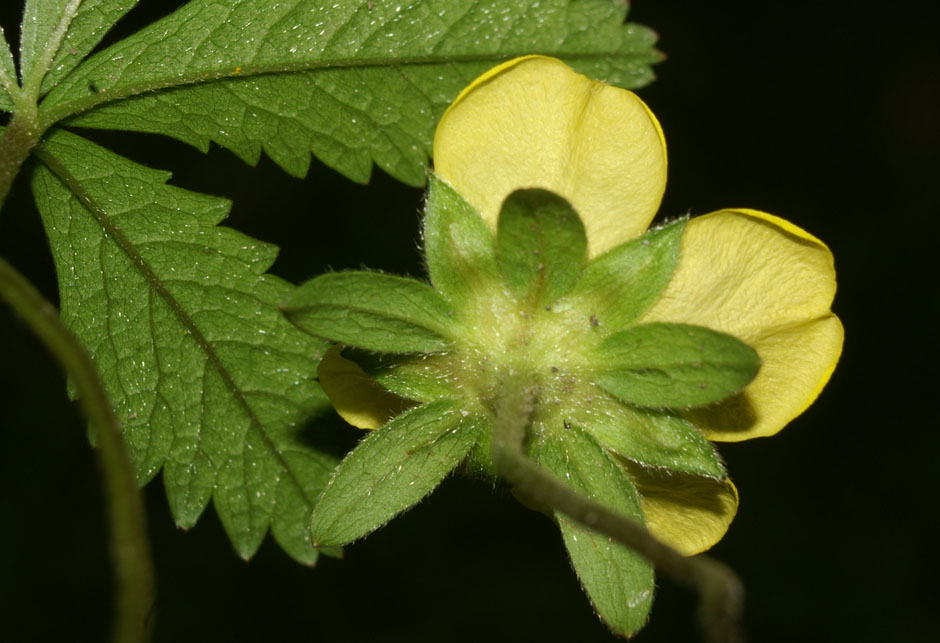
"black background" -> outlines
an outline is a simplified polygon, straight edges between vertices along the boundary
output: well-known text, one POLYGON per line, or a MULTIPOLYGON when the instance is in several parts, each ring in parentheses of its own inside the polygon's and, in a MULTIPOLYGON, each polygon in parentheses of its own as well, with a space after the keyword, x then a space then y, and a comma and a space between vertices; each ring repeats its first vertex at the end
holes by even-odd
MULTIPOLYGON (((935 394, 937 272, 932 263, 938 213, 938 29, 940 18, 936 2, 898 3, 879 12, 852 2, 637 1, 630 19, 655 27, 669 59, 657 67, 658 82, 639 92, 661 120, 670 148, 670 178, 662 215, 699 214, 723 207, 753 207, 784 216, 827 242, 835 254, 840 286, 834 306, 846 328, 845 352, 830 384, 811 408, 776 437, 720 447, 742 496, 740 511, 727 536, 711 552, 738 570, 748 588, 746 623, 751 641, 921 641, 935 633, 931 593, 937 581, 932 553, 938 442, 935 394)), ((156 641, 573 641, 613 641, 593 614, 570 570, 557 531, 546 519, 521 507, 507 494, 473 481, 452 479, 414 510, 347 550, 345 560, 324 559, 312 570, 293 563, 269 538, 249 564, 235 556, 211 508, 189 533, 174 527, 159 479, 146 488, 152 544, 159 578, 156 641)), ((0 528, 0 640, 106 640, 111 616, 111 579, 99 477, 80 417, 64 393, 64 377, 25 328, 5 308, 0 311, 0 528)), ((146 164, 175 171, 174 184, 234 199, 229 225, 283 248, 273 272, 297 282, 331 268, 368 267, 420 276, 417 240, 421 191, 402 186, 377 170, 369 186, 354 185, 315 162, 306 180, 291 179, 265 158, 253 169, 216 147, 207 155, 162 138, 102 133, 95 139, 146 164)), ((0 252, 55 300, 55 271, 22 176, 0 217, 0 252)), ((662 577, 651 620, 637 641, 695 641, 694 597, 662 577)), ((121 26, 123 34, 167 11, 170 4, 145 0, 121 26)), ((16 2, 3 3, 4 24, 16 30, 16 2)), ((354 430, 337 429, 351 444, 354 430)))

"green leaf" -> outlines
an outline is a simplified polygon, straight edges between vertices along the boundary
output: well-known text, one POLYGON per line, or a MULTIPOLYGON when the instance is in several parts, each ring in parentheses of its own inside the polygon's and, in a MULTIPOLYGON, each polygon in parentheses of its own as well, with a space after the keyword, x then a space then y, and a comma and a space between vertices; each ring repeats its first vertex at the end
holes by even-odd
POLYGON ((598 378, 599 385, 617 398, 639 406, 658 408, 681 408, 704 405, 719 401, 739 391, 755 377, 760 367, 760 359, 754 350, 736 338, 704 327, 683 324, 651 323, 635 326, 610 336, 603 341, 594 358, 603 368, 598 378))
POLYGON ((463 414, 457 402, 444 400, 423 405, 405 413, 370 434, 340 463, 318 503, 312 518, 313 541, 319 545, 343 545, 367 535, 429 494, 465 457, 480 435, 477 419, 463 414))
POLYGON ((585 414, 572 416, 569 422, 590 434, 605 448, 619 456, 651 468, 721 479, 726 477, 725 469, 711 443, 703 437, 696 427, 680 416, 664 411, 638 408, 600 395, 593 398, 585 414))
POLYGON ((427 201, 425 209, 423 233, 426 259, 429 275, 434 287, 458 307, 465 308, 470 301, 482 296, 486 297, 499 285, 500 275, 495 256, 494 234, 476 210, 468 203, 446 182, 431 173, 429 180, 427 201))
POLYGON ((539 307, 548 305, 567 292, 577 281, 586 260, 587 240, 583 224, 578 215, 564 198, 544 189, 524 189, 515 191, 506 198, 500 211, 496 244, 497 261, 512 292, 520 300, 539 307))
POLYGON ((180 526, 192 526, 211 498, 238 553, 247 559, 257 549, 270 525, 279 543, 296 559, 311 564, 317 556, 305 534, 313 503, 325 484, 335 460, 310 447, 302 425, 329 404, 315 380, 315 367, 325 345, 292 327, 276 308, 293 287, 266 273, 277 249, 217 224, 228 213, 227 201, 166 185, 169 174, 137 165, 74 135, 60 131, 52 133, 37 151, 42 162, 32 175, 32 185, 54 257, 58 275, 63 316, 94 357, 119 416, 124 419, 126 439, 141 483, 155 476, 161 467, 171 509, 180 526))
POLYGON ((343 272, 324 274, 307 282, 297 289, 281 307, 285 315, 298 327, 311 334, 348 345, 375 351, 397 353, 430 353, 444 351, 451 347, 451 334, 454 322, 449 304, 427 285, 412 279, 372 272, 343 272))
POLYGON ((120 19, 140 1, 138 0, 83 0, 69 23, 64 41, 59 48, 41 85, 41 93, 45 94, 71 72, 94 48, 120 19))
POLYGON ((27 0, 22 24, 20 65, 24 86, 31 85, 41 95, 45 93, 71 72, 92 51, 114 24, 136 4, 138 0, 27 0))
POLYGON ((680 242, 686 221, 680 220, 650 231, 642 236, 615 247, 590 262, 583 272, 581 278, 567 298, 575 305, 588 310, 598 325, 609 332, 620 330, 637 319, 656 302, 668 283, 678 262, 680 242))
POLYGON ((26 0, 23 16, 20 39, 20 69, 23 85, 33 85, 37 88, 51 66, 52 59, 60 49, 68 27, 79 7, 81 0, 26 0))
MULTIPOLYGON (((654 575, 652 567, 644 558, 606 536, 575 523, 563 515, 555 514, 574 568, 595 609, 612 631, 623 636, 630 636, 645 625, 652 602, 654 587, 654 575)), ((608 455, 592 438, 575 427, 563 431, 539 436, 534 457, 539 464, 574 490, 619 513, 644 525, 644 519, 637 492, 625 469, 608 455)))
POLYGON ((193 0, 177 12, 86 61, 49 93, 42 107, 49 122, 71 116, 72 125, 151 132, 171 136, 204 150, 214 141, 254 165, 262 150, 292 175, 305 175, 312 155, 349 177, 365 183, 373 162, 393 176, 412 185, 423 184, 434 128, 445 108, 472 79, 499 62, 522 54, 539 53, 563 58, 578 71, 624 87, 637 87, 652 81, 651 64, 660 60, 652 30, 624 22, 627 6, 622 0, 545 0, 540 3, 506 3, 495 0, 416 0, 409 3, 290 0, 273 4, 264 0, 193 0))

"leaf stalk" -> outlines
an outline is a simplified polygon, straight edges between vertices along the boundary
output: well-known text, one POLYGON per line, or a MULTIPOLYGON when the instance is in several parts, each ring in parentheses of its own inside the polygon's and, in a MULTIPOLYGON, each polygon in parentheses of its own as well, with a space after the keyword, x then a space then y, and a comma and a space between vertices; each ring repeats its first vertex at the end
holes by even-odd
POLYGON ((0 134, 0 208, 2 208, 13 182, 18 174, 22 165, 38 142, 43 131, 39 124, 38 113, 35 104, 23 98, 20 92, 14 95, 15 107, 14 115, 9 124, 0 134))
POLYGON ((143 503, 134 472, 122 438, 120 426, 94 364, 86 351, 62 321, 53 305, 41 295, 29 281, 4 259, 0 257, 0 297, 19 315, 55 358, 76 387, 81 410, 98 438, 97 457, 104 480, 111 534, 111 554, 115 571, 116 590, 113 640, 117 643, 146 643, 150 638, 149 615, 154 602, 154 578, 143 503))

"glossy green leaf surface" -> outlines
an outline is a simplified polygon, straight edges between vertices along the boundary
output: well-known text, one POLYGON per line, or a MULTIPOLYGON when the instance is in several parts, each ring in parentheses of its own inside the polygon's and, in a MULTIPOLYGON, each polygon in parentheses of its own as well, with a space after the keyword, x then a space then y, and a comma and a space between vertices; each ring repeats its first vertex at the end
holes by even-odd
POLYGON ((618 0, 549 0, 539 3, 506 3, 495 0, 417 0, 408 4, 364 1, 338 3, 319 0, 290 0, 273 4, 260 0, 193 0, 177 12, 87 60, 50 92, 43 107, 54 121, 70 116, 73 125, 152 132, 172 136, 205 150, 211 141, 228 148, 248 163, 256 163, 262 150, 289 173, 302 177, 308 169, 311 154, 356 181, 367 181, 373 163, 398 179, 414 185, 423 184, 434 126, 445 108, 473 78, 499 62, 522 54, 539 53, 564 58, 578 71, 621 86, 636 87, 652 81, 651 64, 660 60, 652 30, 624 22, 627 6, 618 0))
MULTIPOLYGON (((114 25, 141 0, 82 0, 77 3, 67 3, 79 5, 69 23, 62 45, 58 48, 41 85, 41 94, 46 93, 81 63, 114 25)), ((46 44, 38 43, 44 48, 46 44)), ((59 4, 67 4, 60 1, 59 4)))
POLYGON ((454 325, 452 309, 444 299, 427 285, 412 279, 372 272, 344 272, 321 275, 299 287, 282 306, 283 312, 296 326, 313 335, 359 348, 392 353, 431 353, 446 350, 452 343, 448 332, 454 325))
POLYGON ((317 557, 305 533, 309 514, 336 460, 310 447, 304 435, 304 422, 329 404, 315 379, 317 361, 325 345, 288 324, 276 306, 293 287, 266 272, 276 254, 276 248, 219 225, 230 205, 224 200, 165 185, 170 174, 136 165, 70 133, 56 132, 44 142, 31 182, 55 260, 60 285, 62 316, 90 351, 125 427, 124 432, 141 483, 161 471, 174 518, 181 526, 193 526, 211 498, 238 553, 247 559, 256 551, 270 526, 281 545, 296 559, 311 564, 317 557))
POLYGON ((329 482, 313 514, 312 531, 314 542, 320 545, 343 545, 365 536, 417 502, 435 488, 465 457, 479 437, 479 428, 474 418, 463 414, 457 402, 442 400, 418 407, 401 415, 382 427, 372 432, 344 459, 329 482))
POLYGON ((702 327, 684 324, 650 323, 635 326, 605 338, 598 351, 596 359, 605 366, 597 382, 611 394, 624 401, 641 406, 659 408, 678 408, 700 406, 721 400, 739 391, 753 379, 760 366, 760 359, 753 349, 732 336, 702 327))

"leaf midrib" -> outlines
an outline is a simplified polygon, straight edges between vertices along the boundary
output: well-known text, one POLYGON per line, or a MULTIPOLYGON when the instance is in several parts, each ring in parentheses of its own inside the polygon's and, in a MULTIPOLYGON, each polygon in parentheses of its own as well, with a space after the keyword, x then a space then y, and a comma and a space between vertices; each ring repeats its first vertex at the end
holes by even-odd
POLYGON ((281 451, 267 432, 263 424, 202 331, 163 283, 134 245, 93 197, 85 191, 80 180, 76 177, 49 151, 40 146, 34 150, 37 156, 65 185, 91 214, 100 227, 128 257, 151 287, 152 291, 156 291, 173 312, 179 322, 190 334, 216 369, 226 386, 248 417, 251 428, 256 430, 297 489, 311 511, 315 503, 289 465, 281 451))
MULTIPOLYGON (((243 79, 260 76, 349 69, 414 67, 449 64, 494 63, 520 56, 533 54, 560 56, 569 61, 578 61, 595 59, 634 58, 637 52, 610 53, 604 52, 563 53, 525 50, 513 52, 469 55, 421 56, 394 58, 346 58, 306 62, 259 65, 230 66, 223 71, 217 69, 194 71, 183 75, 169 74, 164 78, 141 83, 130 83, 107 88, 84 97, 63 102, 45 110, 40 109, 40 125, 43 131, 63 120, 106 104, 163 90, 180 88, 229 79, 243 79)), ((79 65, 73 74, 82 69, 79 65)))

